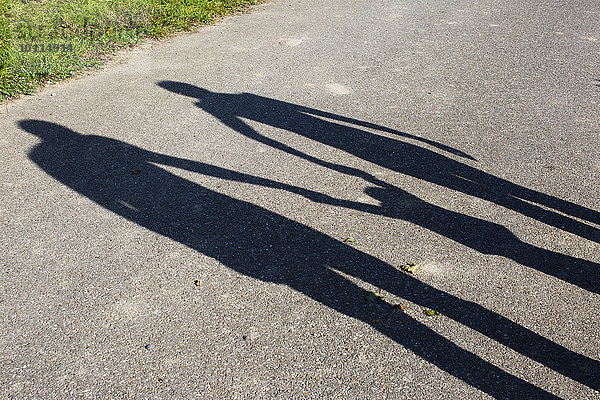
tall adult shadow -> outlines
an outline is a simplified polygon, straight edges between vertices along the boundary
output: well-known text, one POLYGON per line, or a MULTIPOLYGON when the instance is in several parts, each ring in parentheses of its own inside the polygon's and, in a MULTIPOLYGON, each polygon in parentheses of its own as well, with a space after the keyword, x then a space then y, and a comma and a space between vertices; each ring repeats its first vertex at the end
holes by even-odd
MULTIPOLYGON (((372 304, 361 303, 364 291, 342 275, 347 274, 425 306, 437 309, 565 375, 597 390, 600 385, 595 379, 600 369, 598 362, 564 348, 474 303, 462 300, 400 272, 387 263, 344 244, 306 226, 250 203, 229 197, 172 174, 160 166, 169 166, 230 180, 272 186, 281 184, 202 163, 151 152, 120 141, 98 136, 83 135, 59 125, 37 120, 20 121, 20 128, 39 137, 42 141, 29 152, 29 158, 50 175, 67 186, 109 210, 157 233, 177 241, 211 257, 217 257, 226 266, 240 273, 267 281, 282 283, 339 312, 367 323, 429 362, 495 398, 557 398, 551 394, 519 378, 464 350, 407 315, 403 316, 407 325, 373 323, 372 304), (140 174, 132 174, 131 170, 141 170, 140 174)), ((303 195, 320 196, 314 192, 302 192, 303 195)))
POLYGON ((196 99, 196 105, 218 119, 224 124, 243 135, 281 150, 308 160, 332 167, 308 155, 261 134, 244 122, 243 118, 289 131, 346 152, 362 159, 392 170, 492 202, 552 226, 600 243, 600 229, 574 219, 574 217, 600 225, 600 212, 515 184, 423 147, 342 124, 344 123, 394 134, 400 137, 414 139, 467 159, 474 159, 470 155, 439 143, 385 127, 311 108, 247 93, 233 94, 212 92, 183 82, 162 81, 157 84, 167 90, 196 99))

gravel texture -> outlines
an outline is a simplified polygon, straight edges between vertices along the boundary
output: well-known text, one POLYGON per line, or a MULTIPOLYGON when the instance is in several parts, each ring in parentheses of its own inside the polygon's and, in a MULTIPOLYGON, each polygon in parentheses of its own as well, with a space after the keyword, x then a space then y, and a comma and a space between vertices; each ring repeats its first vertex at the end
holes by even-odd
POLYGON ((105 69, 0 106, 0 399, 259 399, 484 399, 600 399, 600 120, 600 2, 589 0, 374 1, 340 0, 276 0, 192 33, 145 45, 122 55, 105 69), (401 270, 408 261, 418 264, 413 274, 401 270))

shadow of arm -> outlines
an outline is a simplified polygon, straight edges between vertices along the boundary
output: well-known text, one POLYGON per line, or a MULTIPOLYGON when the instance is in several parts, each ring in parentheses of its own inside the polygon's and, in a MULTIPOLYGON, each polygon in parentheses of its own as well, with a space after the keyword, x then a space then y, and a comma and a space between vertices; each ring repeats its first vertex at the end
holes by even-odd
POLYGON ((452 154, 472 160, 476 160, 474 157, 462 151, 435 141, 410 134, 372 123, 334 114, 319 110, 306 107, 301 107, 299 111, 308 114, 352 124, 363 127, 397 135, 422 142, 452 154))

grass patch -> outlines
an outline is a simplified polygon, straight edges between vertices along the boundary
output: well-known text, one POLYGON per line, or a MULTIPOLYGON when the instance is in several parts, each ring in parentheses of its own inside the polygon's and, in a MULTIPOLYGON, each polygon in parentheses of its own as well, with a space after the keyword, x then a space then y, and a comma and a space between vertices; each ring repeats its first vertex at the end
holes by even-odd
POLYGON ((160 38, 181 30, 188 30, 199 24, 211 23, 216 18, 240 9, 250 4, 256 4, 260 0, 11 0, 0 0, 0 101, 21 94, 31 93, 36 86, 70 77, 84 69, 101 65, 108 55, 120 48, 137 44, 144 38, 160 38))

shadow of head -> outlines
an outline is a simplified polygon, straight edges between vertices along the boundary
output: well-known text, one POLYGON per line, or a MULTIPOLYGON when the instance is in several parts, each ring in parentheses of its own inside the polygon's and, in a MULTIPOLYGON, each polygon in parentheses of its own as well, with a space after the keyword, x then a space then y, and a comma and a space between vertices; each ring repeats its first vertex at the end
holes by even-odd
POLYGON ((186 83, 166 80, 157 83, 158 86, 171 92, 193 98, 198 99, 202 99, 214 93, 210 91, 193 85, 191 85, 186 83))
POLYGON ((25 131, 39 137, 45 141, 52 142, 64 142, 72 140, 81 136, 80 134, 65 127, 60 125, 45 121, 37 120, 33 120, 22 120, 18 122, 18 126, 25 131))

